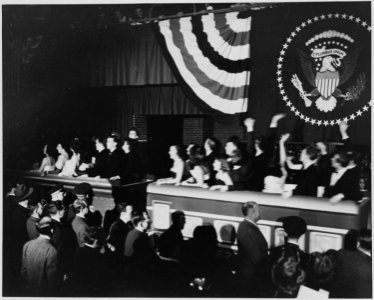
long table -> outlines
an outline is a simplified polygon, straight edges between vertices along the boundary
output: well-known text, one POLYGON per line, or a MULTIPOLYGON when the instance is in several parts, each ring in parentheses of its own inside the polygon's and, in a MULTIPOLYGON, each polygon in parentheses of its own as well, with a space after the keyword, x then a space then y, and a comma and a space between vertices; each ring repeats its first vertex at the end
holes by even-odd
POLYGON ((307 223, 307 233, 299 240, 300 247, 308 252, 323 251, 330 249, 341 249, 344 245, 344 238, 350 229, 357 229, 366 228, 370 209, 370 199, 365 199, 359 204, 352 201, 343 201, 333 205, 325 198, 296 196, 286 199, 276 194, 269 194, 260 192, 238 191, 223 192, 191 187, 168 185, 159 185, 152 183, 147 186, 147 208, 151 213, 153 221, 153 230, 162 232, 170 226, 170 214, 177 210, 183 210, 186 216, 186 223, 182 234, 187 238, 192 237, 195 227, 204 224, 211 224, 216 230, 219 242, 224 246, 236 249, 236 231, 239 224, 243 219, 241 208, 242 203, 249 201, 255 201, 261 206, 262 216, 258 223, 260 229, 268 243, 269 247, 279 245, 284 242, 284 233, 280 217, 294 215, 302 217, 307 223))

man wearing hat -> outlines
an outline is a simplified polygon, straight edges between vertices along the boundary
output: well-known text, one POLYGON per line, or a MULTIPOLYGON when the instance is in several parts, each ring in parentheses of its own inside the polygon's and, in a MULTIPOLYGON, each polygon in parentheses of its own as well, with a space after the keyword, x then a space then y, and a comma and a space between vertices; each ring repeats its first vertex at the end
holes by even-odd
POLYGON ((284 245, 278 246, 270 249, 270 259, 272 264, 274 264, 283 256, 287 254, 291 254, 295 255, 300 258, 301 266, 306 266, 307 260, 307 254, 302 250, 300 248, 298 244, 299 238, 306 232, 307 228, 306 222, 301 218, 297 216, 288 216, 281 219, 283 223, 283 227, 285 234, 285 239, 286 241, 284 245))
POLYGON ((52 221, 50 217, 43 217, 37 224, 37 228, 39 235, 37 238, 26 243, 23 248, 22 264, 21 273, 26 283, 26 289, 28 293, 28 296, 56 296, 57 290, 60 280, 58 273, 57 255, 57 251, 50 241, 51 236, 53 231, 52 226, 52 221))

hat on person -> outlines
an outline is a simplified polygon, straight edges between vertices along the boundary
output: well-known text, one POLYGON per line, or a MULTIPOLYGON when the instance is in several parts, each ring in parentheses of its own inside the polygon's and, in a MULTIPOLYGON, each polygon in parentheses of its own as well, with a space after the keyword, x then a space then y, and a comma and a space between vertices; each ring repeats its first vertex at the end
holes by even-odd
POLYGON ((284 231, 286 232, 288 236, 293 237, 299 237, 305 233, 307 228, 306 222, 301 218, 297 216, 287 216, 289 217, 282 218, 284 231))
POLYGON ((92 192, 92 186, 88 183, 84 182, 74 187, 74 188, 72 192, 76 195, 85 195, 91 192, 92 192))
POLYGON ((52 195, 53 194, 57 192, 62 190, 63 189, 63 185, 62 184, 58 184, 58 185, 52 187, 48 192, 48 194, 52 195))
POLYGON ((15 201, 19 202, 25 199, 31 195, 34 189, 23 184, 17 184, 17 185, 14 191, 15 198, 15 201))

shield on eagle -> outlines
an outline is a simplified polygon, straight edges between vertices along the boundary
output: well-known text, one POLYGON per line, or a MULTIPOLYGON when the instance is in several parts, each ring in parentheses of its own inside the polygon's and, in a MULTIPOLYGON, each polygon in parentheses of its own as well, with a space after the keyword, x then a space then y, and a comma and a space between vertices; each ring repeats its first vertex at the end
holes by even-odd
POLYGON ((325 98, 329 98, 335 90, 339 84, 339 73, 338 71, 334 72, 327 71, 325 72, 317 72, 315 79, 316 86, 321 95, 325 98))

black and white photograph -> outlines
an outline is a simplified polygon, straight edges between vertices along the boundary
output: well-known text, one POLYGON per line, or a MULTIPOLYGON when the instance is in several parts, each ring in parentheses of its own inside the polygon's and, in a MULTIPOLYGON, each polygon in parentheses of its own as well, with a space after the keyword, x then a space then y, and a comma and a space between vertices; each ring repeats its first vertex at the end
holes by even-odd
POLYGON ((2 39, 2 297, 199 298, 291 298, 310 299, 347 298, 351 299, 372 298, 371 115, 372 99, 372 1, 177 2, 93 1, 21 1, 1 0, 2 39))

